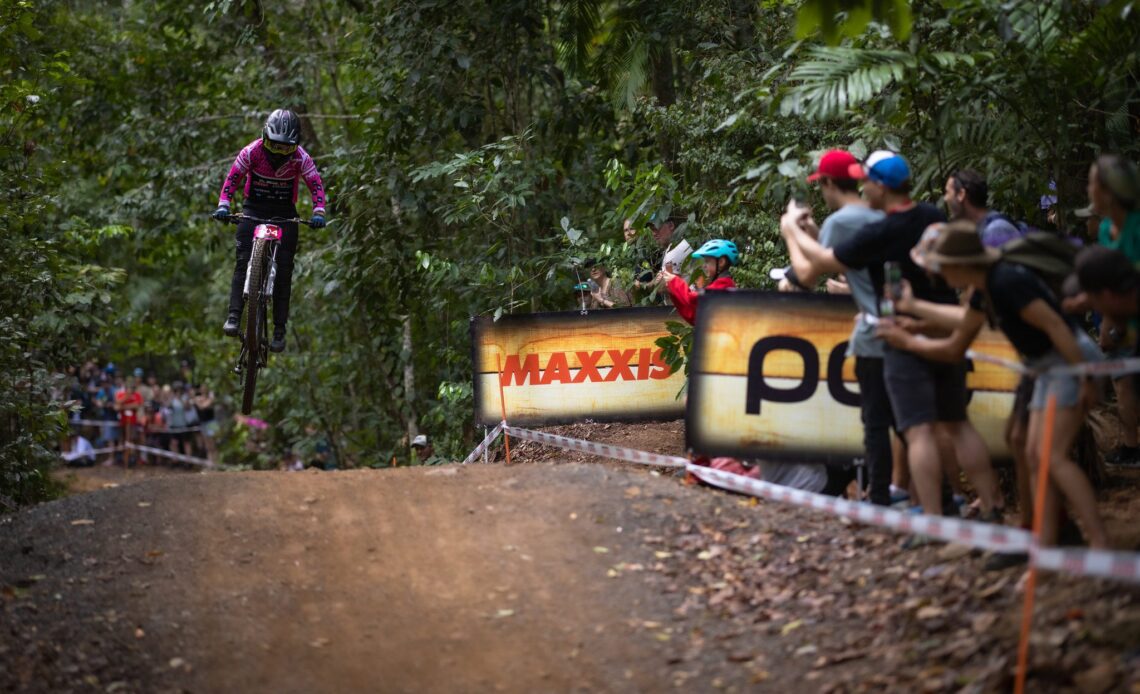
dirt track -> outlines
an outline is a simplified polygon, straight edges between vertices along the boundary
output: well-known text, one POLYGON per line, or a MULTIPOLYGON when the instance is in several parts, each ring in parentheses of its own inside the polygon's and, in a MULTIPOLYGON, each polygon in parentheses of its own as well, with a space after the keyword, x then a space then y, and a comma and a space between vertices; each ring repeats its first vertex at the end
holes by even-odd
MULTIPOLYGON (((0 691, 484 692, 785 690, 794 687, 833 691, 902 690, 956 691, 971 681, 979 692, 1006 688, 1016 632, 1018 570, 982 575, 979 560, 935 547, 901 555, 892 535, 679 483, 677 478, 606 466, 529 464, 320 473, 224 473, 173 475, 68 498, 0 519, 0 614, 0 691)), ((1038 690, 1053 690, 1091 671, 1116 691, 1130 691, 1140 664, 1140 595, 1118 586, 1058 579, 1043 589, 1036 662, 1038 690)))

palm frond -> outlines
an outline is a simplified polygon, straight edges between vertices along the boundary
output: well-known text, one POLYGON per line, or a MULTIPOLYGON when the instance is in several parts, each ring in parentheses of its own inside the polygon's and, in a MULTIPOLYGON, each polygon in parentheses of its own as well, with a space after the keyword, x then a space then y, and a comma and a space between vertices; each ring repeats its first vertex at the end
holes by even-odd
POLYGON ((780 106, 785 115, 793 113, 817 119, 826 119, 839 115, 848 109, 867 102, 879 95, 894 81, 902 81, 906 73, 917 66, 916 57, 904 51, 859 49, 844 47, 818 47, 810 49, 808 57, 794 69, 790 77, 794 85, 786 95, 780 106))
POLYGON ((562 0, 558 15, 558 38, 556 49, 559 62, 572 74, 580 76, 586 73, 594 51, 602 24, 602 3, 598 0, 562 0))

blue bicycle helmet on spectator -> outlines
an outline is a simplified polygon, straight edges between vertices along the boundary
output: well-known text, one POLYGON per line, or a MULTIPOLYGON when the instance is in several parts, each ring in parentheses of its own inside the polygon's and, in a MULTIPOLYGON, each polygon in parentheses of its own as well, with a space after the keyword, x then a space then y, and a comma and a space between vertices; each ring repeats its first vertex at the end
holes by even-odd
POLYGON ((692 253, 692 257, 697 258, 726 258, 731 265, 736 265, 739 260, 739 253, 736 244, 732 241, 721 239, 713 239, 706 242, 696 251, 692 253))

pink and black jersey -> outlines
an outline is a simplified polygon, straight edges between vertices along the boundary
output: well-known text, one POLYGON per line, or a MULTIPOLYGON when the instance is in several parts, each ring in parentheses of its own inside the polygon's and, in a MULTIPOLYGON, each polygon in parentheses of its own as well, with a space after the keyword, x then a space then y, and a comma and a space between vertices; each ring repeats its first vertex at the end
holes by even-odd
POLYGON ((219 199, 219 206, 229 206, 232 198, 244 179, 244 203, 246 208, 266 214, 285 213, 294 216, 300 178, 304 180, 312 196, 313 214, 324 215, 326 199, 321 177, 311 156, 300 146, 280 168, 274 169, 259 138, 246 146, 239 152, 224 182, 219 199))

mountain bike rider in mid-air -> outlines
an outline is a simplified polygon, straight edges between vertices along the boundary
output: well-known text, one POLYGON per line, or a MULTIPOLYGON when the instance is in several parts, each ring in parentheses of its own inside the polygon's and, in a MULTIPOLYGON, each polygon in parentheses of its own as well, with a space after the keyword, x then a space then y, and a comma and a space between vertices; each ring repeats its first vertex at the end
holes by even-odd
MULTIPOLYGON (((313 210, 310 225, 315 228, 323 228, 326 202, 325 192, 320 175, 311 157, 299 144, 301 137, 301 121, 293 111, 279 109, 272 112, 266 120, 261 137, 244 147, 238 154, 223 184, 214 218, 225 221, 230 215, 231 199, 244 181, 244 212, 259 218, 295 218, 299 179, 303 179, 311 193, 313 210)), ((276 276, 273 294, 273 336, 269 349, 274 352, 284 351, 294 258, 298 243, 298 224, 294 222, 281 222, 282 238, 276 258, 276 276)), ((236 234, 236 262, 231 287, 228 317, 222 329, 227 336, 238 336, 243 303, 243 292, 247 267, 252 251, 255 222, 243 220, 238 224, 236 234)))

